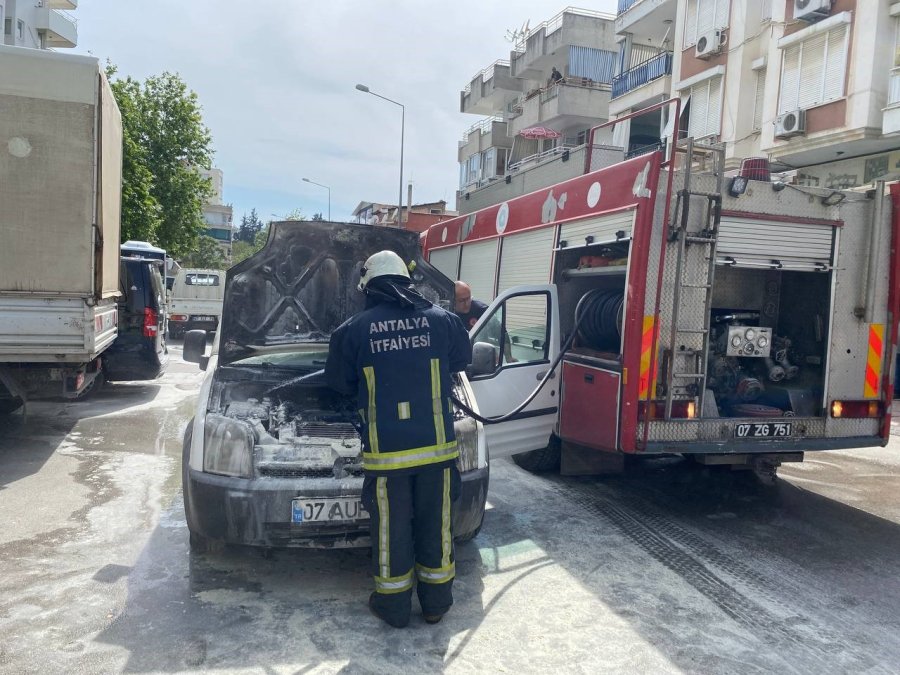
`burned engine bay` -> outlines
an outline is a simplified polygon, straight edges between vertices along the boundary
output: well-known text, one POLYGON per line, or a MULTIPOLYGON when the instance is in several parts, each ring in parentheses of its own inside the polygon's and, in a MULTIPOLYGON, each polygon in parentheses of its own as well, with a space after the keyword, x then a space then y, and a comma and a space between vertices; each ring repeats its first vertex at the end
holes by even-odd
MULTIPOLYGON (((240 366, 224 366, 219 369, 211 391, 207 423, 217 415, 242 428, 242 434, 252 439, 252 467, 247 467, 249 475, 259 478, 289 478, 322 479, 328 481, 318 486, 323 490, 333 490, 338 480, 344 493, 359 491, 363 477, 361 427, 355 396, 342 395, 327 386, 321 370, 298 376, 285 370, 240 366)), ((475 469, 478 464, 477 424, 457 409, 454 416, 456 436, 460 452, 458 463, 461 472, 475 469)), ((463 387, 456 386, 455 394, 469 405, 473 404, 463 387)))
POLYGON ((354 397, 341 395, 328 387, 321 375, 303 378, 279 377, 274 373, 258 372, 253 368, 221 368, 210 398, 210 411, 241 422, 252 430, 254 476, 288 478, 294 477, 344 479, 362 476, 362 446, 354 397))

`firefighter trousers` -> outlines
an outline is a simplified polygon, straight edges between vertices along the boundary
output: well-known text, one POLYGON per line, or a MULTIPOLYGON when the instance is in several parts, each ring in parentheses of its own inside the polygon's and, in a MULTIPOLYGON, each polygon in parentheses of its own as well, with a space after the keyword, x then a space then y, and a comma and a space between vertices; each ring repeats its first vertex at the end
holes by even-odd
POLYGON ((363 503, 370 515, 370 527, 372 546, 372 573, 375 581, 374 610, 393 626, 405 626, 410 619, 412 590, 415 585, 423 616, 443 615, 452 605, 452 583, 455 576, 455 556, 453 542, 451 504, 460 494, 460 477, 455 464, 442 468, 426 468, 399 476, 366 475, 362 495, 363 503))

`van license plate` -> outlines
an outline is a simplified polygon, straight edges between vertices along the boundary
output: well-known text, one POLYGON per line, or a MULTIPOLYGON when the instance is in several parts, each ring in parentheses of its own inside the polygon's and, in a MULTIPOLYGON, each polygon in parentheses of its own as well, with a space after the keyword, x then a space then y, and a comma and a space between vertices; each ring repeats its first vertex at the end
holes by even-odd
POLYGON ((215 321, 215 316, 205 315, 196 315, 192 317, 195 321, 215 321))
POLYGON ((337 498, 333 499, 292 499, 292 512, 291 519, 292 523, 323 522, 342 522, 367 520, 369 515, 358 498, 337 498))
POLYGON ((792 434, 792 423, 747 423, 745 424, 737 424, 734 430, 734 436, 738 438, 767 438, 771 437, 776 438, 790 437, 792 434))

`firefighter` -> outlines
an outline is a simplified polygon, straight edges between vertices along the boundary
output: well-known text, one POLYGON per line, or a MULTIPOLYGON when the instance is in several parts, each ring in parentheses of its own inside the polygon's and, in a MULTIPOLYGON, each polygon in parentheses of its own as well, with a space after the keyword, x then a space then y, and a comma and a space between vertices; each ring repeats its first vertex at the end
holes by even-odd
POLYGON ((329 386, 344 394, 356 393, 362 423, 364 482, 362 500, 371 517, 372 565, 375 587, 368 604, 373 614, 394 627, 405 627, 410 619, 412 590, 415 586, 425 622, 438 623, 452 604, 452 583, 456 572, 450 504, 459 494, 460 479, 456 464, 457 453, 451 401, 451 373, 462 371, 471 362, 471 348, 466 330, 457 316, 433 305, 414 289, 404 261, 393 251, 381 251, 366 259, 358 288, 366 294, 366 308, 346 321, 332 335, 325 371, 329 386))

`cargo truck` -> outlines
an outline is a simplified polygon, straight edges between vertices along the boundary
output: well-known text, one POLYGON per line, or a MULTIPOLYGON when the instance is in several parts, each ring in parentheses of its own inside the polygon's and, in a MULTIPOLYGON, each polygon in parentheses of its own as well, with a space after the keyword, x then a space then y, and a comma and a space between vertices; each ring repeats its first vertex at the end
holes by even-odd
POLYGON ((101 378, 100 354, 115 340, 117 332, 116 300, 119 293, 119 261, 122 134, 121 117, 100 63, 96 58, 12 47, 0 46, 0 230, 4 234, 0 254, 0 414, 19 408, 26 397, 37 394, 79 397, 101 378))

